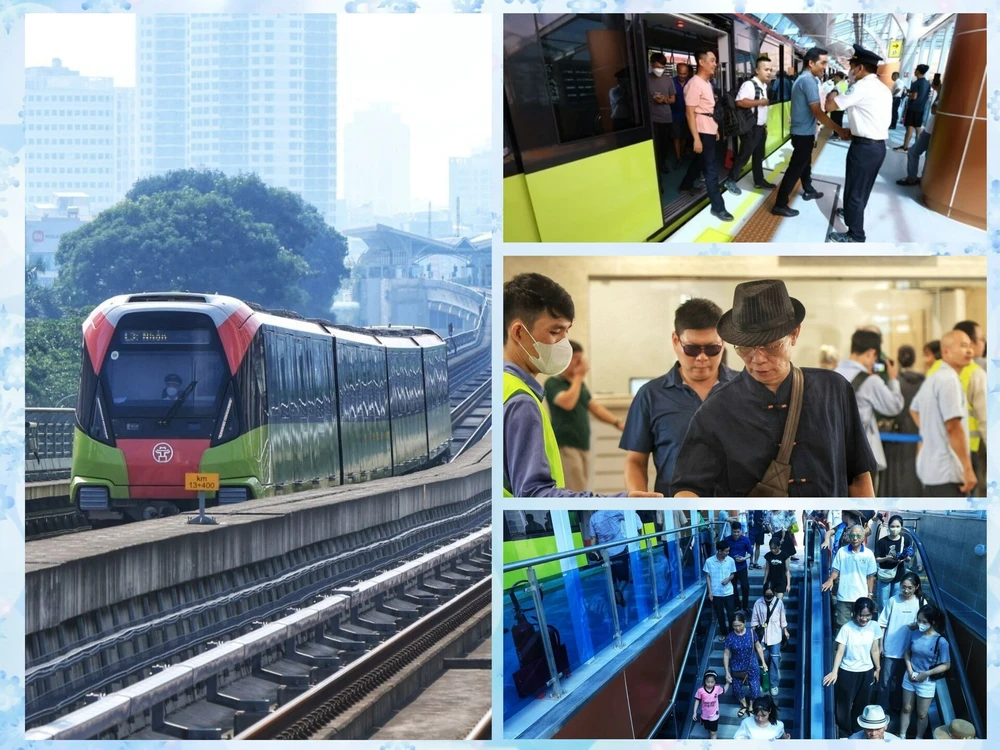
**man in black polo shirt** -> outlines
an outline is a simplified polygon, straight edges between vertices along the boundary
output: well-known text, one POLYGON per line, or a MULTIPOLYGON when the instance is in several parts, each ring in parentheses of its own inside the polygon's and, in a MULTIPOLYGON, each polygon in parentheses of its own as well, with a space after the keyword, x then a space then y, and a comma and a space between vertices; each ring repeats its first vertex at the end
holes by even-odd
MULTIPOLYGON (((734 346, 746 369, 707 398, 692 420, 676 462, 671 488, 674 497, 748 497, 776 457, 783 433, 792 384, 791 353, 800 333, 806 310, 798 300, 789 297, 783 280, 764 280, 741 283, 735 289, 733 309, 723 315, 717 327, 720 337, 734 346)), ((874 497, 871 475, 877 466, 866 438, 852 385, 836 372, 814 368, 803 368, 804 386, 801 416, 791 456, 791 477, 787 493, 792 497, 874 497)))

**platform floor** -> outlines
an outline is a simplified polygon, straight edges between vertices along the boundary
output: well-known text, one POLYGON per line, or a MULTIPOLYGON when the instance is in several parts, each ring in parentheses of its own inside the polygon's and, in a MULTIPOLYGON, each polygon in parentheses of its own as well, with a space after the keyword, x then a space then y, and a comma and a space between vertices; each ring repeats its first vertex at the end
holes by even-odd
MULTIPOLYGON (((829 131, 822 129, 812 167, 814 186, 825 195, 818 201, 804 201, 798 188, 791 198, 790 207, 801 212, 794 218, 777 217, 770 213, 777 190, 754 190, 751 172, 737 183, 743 192, 738 196, 724 191, 723 198, 735 221, 723 222, 712 216, 707 206, 664 241, 668 243, 723 243, 738 242, 825 243, 830 231, 846 231, 846 227, 834 211, 843 205, 844 170, 849 142, 829 139, 829 131)), ((895 130, 891 130, 887 153, 867 207, 865 221, 867 243, 986 243, 986 232, 932 211, 922 204, 920 186, 906 187, 896 185, 896 180, 906 176, 906 154, 892 151, 894 147, 902 145, 906 130, 901 125, 895 130)), ((792 153, 792 147, 789 141, 765 160, 765 175, 769 182, 779 184, 792 153)), ((845 127, 849 122, 849 112, 845 119, 845 127)), ((922 170, 925 157, 920 157, 922 170)))

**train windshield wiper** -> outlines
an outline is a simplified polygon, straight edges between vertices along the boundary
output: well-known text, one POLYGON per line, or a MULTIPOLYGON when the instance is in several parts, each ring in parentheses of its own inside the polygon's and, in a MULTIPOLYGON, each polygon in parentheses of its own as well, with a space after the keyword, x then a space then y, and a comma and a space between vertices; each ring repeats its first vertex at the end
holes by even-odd
POLYGON ((176 400, 171 406, 163 417, 158 421, 158 425, 162 427, 168 425, 170 421, 186 400, 197 384, 198 380, 192 380, 189 384, 178 396, 176 400))

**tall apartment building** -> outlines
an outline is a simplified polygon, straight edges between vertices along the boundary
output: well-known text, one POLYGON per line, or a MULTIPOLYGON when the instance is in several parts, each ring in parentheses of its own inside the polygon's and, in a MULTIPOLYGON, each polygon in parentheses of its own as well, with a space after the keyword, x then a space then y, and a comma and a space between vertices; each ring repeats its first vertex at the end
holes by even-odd
MULTIPOLYGON (((475 151, 470 157, 450 157, 449 162, 449 209, 453 226, 467 228, 471 234, 490 231, 492 227, 491 206, 491 180, 492 156, 489 150, 475 151)), ((456 234, 464 234, 463 229, 458 228, 456 234)))
POLYGON ((344 194, 349 210, 370 203, 374 215, 387 216, 410 212, 410 130, 389 104, 379 103, 367 110, 356 113, 354 119, 345 128, 344 138, 345 186, 344 194))
POLYGON ((60 60, 54 59, 51 67, 34 67, 25 69, 25 134, 26 208, 41 204, 53 204, 55 194, 87 194, 91 213, 95 214, 114 202, 116 183, 115 120, 115 92, 112 78, 82 77, 79 72, 63 67, 60 60))
POLYGON ((138 172, 137 113, 136 104, 136 88, 115 87, 115 128, 114 133, 116 160, 116 175, 115 200, 121 200, 136 180, 138 172))
POLYGON ((139 15, 137 27, 137 75, 140 151, 139 177, 185 167, 218 169, 226 173, 257 172, 268 185, 288 188, 315 206, 329 223, 335 221, 337 184, 336 15, 329 14, 248 15, 244 14, 139 15))

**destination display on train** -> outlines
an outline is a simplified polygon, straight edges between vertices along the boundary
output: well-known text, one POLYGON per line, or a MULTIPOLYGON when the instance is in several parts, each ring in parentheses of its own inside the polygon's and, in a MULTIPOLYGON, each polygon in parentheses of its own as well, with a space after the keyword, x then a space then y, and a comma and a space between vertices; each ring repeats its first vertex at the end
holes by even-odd
POLYGON ((165 329, 158 330, 146 329, 126 330, 122 332, 122 344, 156 344, 161 345, 200 344, 207 344, 211 343, 210 331, 206 329, 183 330, 179 329, 165 329))

